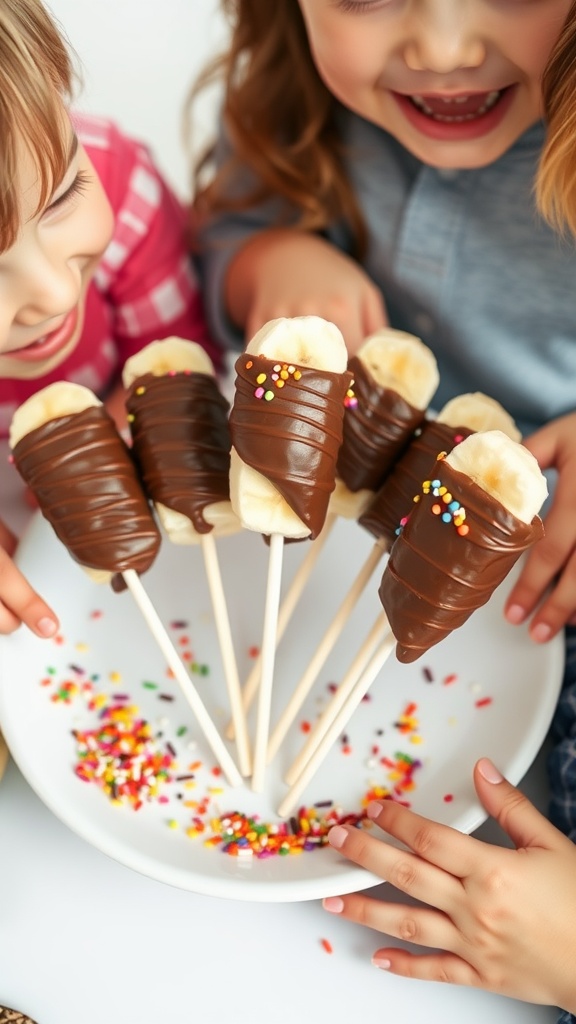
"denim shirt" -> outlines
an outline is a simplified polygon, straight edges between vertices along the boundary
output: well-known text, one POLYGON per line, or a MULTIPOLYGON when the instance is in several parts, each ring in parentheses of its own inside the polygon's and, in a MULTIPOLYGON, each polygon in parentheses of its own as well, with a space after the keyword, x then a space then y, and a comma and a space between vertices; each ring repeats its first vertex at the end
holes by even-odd
MULTIPOLYGON (((440 385, 432 404, 439 409, 451 396, 479 390, 500 401, 525 433, 576 408, 576 247, 570 238, 562 239, 547 226, 536 212, 533 185, 545 132, 542 123, 535 124, 496 162, 474 170, 438 170, 419 161, 383 130, 341 107, 338 113, 346 154, 346 167, 368 227, 369 243, 363 266, 384 296, 392 326, 419 336, 433 351, 439 363, 440 385)), ((229 347, 243 347, 243 338, 231 325, 224 310, 223 283, 229 261, 238 248, 257 231, 276 225, 282 204, 272 201, 242 213, 215 217, 201 232, 201 265, 208 315, 215 336, 229 347)), ((349 239, 343 225, 334 223, 325 235, 344 251, 349 251, 349 239)), ((253 178, 247 170, 232 185, 239 194, 253 178)), ((220 159, 226 152, 227 142, 219 139, 220 159)))

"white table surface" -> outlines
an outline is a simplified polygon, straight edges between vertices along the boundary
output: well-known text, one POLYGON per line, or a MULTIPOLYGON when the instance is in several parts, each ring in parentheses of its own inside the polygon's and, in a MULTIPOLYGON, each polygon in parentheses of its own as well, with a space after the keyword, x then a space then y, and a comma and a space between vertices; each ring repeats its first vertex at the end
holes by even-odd
MULTIPOLYGON (((317 901, 280 904, 227 901, 182 891, 140 875, 116 862, 74 834, 40 801, 11 760, 0 784, 0 1001, 29 1014, 39 1024, 251 1024, 262 1016, 273 1024, 292 1024, 304 1014, 336 1022, 362 1019, 389 1024, 448 1024, 454 1022, 478 1024, 552 1024, 558 1011, 463 988, 405 980, 379 971, 370 964, 371 953, 385 942, 382 936, 326 913, 317 901), (322 938, 332 943, 332 955, 322 948, 322 938)), ((521 785, 543 811, 547 800, 543 751, 521 785)), ((24 522, 26 514, 21 495, 3 487, 2 512, 15 528, 24 522)), ((476 834, 487 841, 502 841, 501 833, 488 821, 476 834)), ((389 898, 392 891, 384 884, 371 891, 389 898)))

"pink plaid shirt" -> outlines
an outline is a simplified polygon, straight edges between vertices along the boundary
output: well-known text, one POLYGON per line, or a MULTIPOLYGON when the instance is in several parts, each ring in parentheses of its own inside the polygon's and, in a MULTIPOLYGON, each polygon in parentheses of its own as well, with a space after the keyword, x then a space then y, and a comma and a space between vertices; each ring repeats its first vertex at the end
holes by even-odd
POLYGON ((151 341, 173 335, 197 341, 203 345, 218 369, 222 363, 219 350, 209 339, 197 282, 186 251, 184 211, 159 174, 144 146, 127 138, 109 121, 84 115, 74 115, 75 128, 99 176, 115 215, 114 234, 103 256, 87 293, 84 327, 80 341, 70 357, 49 374, 35 380, 0 380, 0 434, 6 434, 16 407, 31 395, 52 382, 66 380, 87 386, 101 397, 117 379, 125 361, 151 341))

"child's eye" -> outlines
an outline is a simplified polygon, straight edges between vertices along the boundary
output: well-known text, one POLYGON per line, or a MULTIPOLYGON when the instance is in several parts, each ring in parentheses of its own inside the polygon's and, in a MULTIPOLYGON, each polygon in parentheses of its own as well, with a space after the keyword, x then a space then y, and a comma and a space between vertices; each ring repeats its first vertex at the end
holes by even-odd
POLYGON ((45 212, 53 211, 65 205, 75 197, 81 195, 89 185, 91 180, 90 175, 83 171, 79 171, 74 180, 66 191, 56 199, 50 203, 45 212))
POLYGON ((380 7, 386 6, 389 0, 337 0, 336 6, 340 9, 345 12, 360 13, 367 12, 371 10, 375 10, 380 7))

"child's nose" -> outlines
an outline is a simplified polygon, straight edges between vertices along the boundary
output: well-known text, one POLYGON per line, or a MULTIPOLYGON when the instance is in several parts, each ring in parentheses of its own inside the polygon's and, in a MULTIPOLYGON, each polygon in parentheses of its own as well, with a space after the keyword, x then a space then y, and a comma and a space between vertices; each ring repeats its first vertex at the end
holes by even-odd
POLYGON ((459 0, 454 3, 446 3, 430 6, 426 14, 413 20, 407 41, 404 48, 404 58, 408 66, 413 70, 429 71, 441 75, 445 75, 459 69, 479 66, 484 62, 486 54, 484 40, 476 25, 462 11, 459 0))
POLYGON ((27 265, 26 275, 19 290, 19 314, 17 318, 20 323, 33 324, 40 320, 45 319, 69 312, 78 302, 81 286, 81 275, 76 265, 66 260, 54 259, 38 254, 34 260, 27 265))

